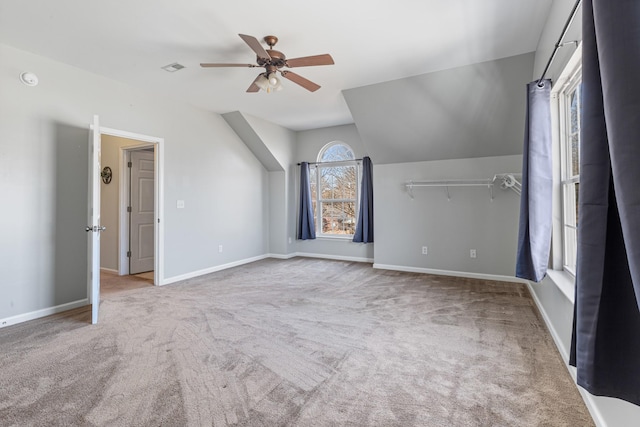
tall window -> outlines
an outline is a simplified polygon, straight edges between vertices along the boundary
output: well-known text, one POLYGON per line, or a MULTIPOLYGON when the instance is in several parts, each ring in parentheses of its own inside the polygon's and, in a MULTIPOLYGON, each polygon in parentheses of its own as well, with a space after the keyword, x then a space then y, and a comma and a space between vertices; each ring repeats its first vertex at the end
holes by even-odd
POLYGON ((582 83, 581 72, 579 68, 566 83, 559 94, 560 105, 561 165, 563 220, 563 265, 564 269, 575 275, 576 263, 578 212, 578 203, 580 172, 579 154, 582 102, 582 83))
POLYGON ((313 206, 316 219, 316 232, 320 235, 330 236, 334 235, 352 236, 355 232, 357 218, 356 214, 358 197, 359 168, 352 149, 347 145, 341 142, 333 142, 326 145, 319 153, 317 163, 310 171, 310 180, 313 206))

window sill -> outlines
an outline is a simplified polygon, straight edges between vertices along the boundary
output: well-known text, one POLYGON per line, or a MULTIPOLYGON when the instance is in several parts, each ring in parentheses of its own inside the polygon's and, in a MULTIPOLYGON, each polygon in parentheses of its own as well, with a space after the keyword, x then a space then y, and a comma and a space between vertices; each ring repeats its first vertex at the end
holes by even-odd
POLYGON ((547 274, 552 281, 569 300, 572 304, 575 303, 575 279, 572 275, 567 272, 563 270, 548 270, 547 274))
POLYGON ((328 235, 317 235, 315 240, 321 240, 340 241, 344 241, 351 242, 353 239, 353 235, 334 235, 336 236, 328 235))

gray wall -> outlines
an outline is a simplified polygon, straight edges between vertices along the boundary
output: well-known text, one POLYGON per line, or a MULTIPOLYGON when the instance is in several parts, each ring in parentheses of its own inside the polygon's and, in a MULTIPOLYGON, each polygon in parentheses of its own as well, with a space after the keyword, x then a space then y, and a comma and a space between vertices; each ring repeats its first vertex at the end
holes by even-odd
POLYGON ((0 284, 0 319, 20 315, 86 298, 86 269, 87 163, 88 126, 94 113, 100 115, 101 126, 165 138, 164 182, 165 210, 159 214, 165 225, 165 279, 265 254, 268 247, 268 178, 266 170, 221 117, 180 103, 157 94, 149 94, 93 74, 38 56, 0 44, 0 180, 2 199, 11 202, 11 209, 5 209, 0 227, 3 244, 0 255, 3 278, 0 284), (41 81, 37 88, 21 85, 18 76, 26 70, 36 73, 41 81), (176 209, 177 199, 185 200, 185 209, 176 209), (224 246, 223 254, 217 251, 220 244, 224 246))
MULTIPOLYGON (((326 144, 335 141, 341 141, 349 145, 354 151, 356 158, 361 158, 367 154, 355 124, 338 126, 298 132, 297 137, 297 149, 295 155, 295 164, 302 161, 315 162, 320 151, 326 144)), ((354 243, 349 240, 326 238, 318 238, 314 240, 295 240, 296 252, 315 255, 324 255, 342 258, 373 259, 374 244, 368 244, 354 243)), ((299 203, 299 166, 295 165, 295 191, 294 195, 296 211, 299 203)), ((289 232, 296 238, 297 211, 289 232)), ((377 169, 374 160, 373 173, 375 177, 377 169)), ((381 227, 377 222, 375 227, 381 227)))
POLYGON ((412 200, 404 184, 408 180, 489 179, 498 173, 520 173, 522 165, 522 155, 507 156, 377 165, 374 176, 376 237, 375 263, 404 268, 408 267, 494 275, 510 276, 514 275, 520 197, 511 190, 504 191, 497 186, 493 189, 494 198, 492 202, 487 187, 449 187, 451 199, 447 199, 446 187, 430 187, 414 188, 412 200), (478 258, 470 259, 470 249, 476 249, 478 258), (429 247, 427 256, 420 253, 423 246, 429 247))
POLYGON ((297 134, 293 131, 250 115, 243 114, 245 120, 279 163, 284 172, 269 172, 270 185, 269 198, 269 253, 275 255, 287 255, 294 252, 293 240, 295 236, 290 225, 295 223, 295 214, 296 208, 294 200, 295 166, 294 154, 297 143, 297 134), (292 242, 288 243, 291 237, 292 242))
POLYGON ((365 146, 375 164, 410 162, 522 154, 523 120, 526 102, 526 85, 529 81, 534 59, 533 53, 515 56, 343 91, 345 97, 365 146))

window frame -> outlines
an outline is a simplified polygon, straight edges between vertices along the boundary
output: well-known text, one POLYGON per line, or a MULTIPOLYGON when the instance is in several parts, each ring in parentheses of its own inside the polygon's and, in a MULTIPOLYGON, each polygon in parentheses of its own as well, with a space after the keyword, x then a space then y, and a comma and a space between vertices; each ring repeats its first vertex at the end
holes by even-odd
MULTIPOLYGON (((582 71, 580 65, 572 74, 570 78, 565 84, 559 95, 561 117, 560 126, 561 166, 560 170, 561 178, 562 213, 563 263, 563 269, 575 277, 577 244, 577 226, 578 222, 577 213, 578 198, 576 194, 578 190, 580 181, 580 171, 575 175, 573 171, 572 137, 577 136, 578 147, 580 143, 582 99, 582 71), (571 120, 571 107, 574 94, 576 98, 576 129, 572 131, 571 120)), ((580 154, 578 149, 578 163, 580 154)))
MULTIPOLYGON (((575 266, 577 251, 577 207, 578 201, 576 189, 580 182, 580 174, 574 175, 572 166, 571 137, 571 96, 576 93, 578 104, 577 113, 577 130, 572 134, 577 136, 578 149, 580 144, 582 96, 581 86, 582 81, 581 43, 561 73, 552 89, 552 119, 555 123, 554 140, 556 155, 554 178, 556 190, 555 201, 557 215, 554 221, 554 240, 558 241, 554 246, 552 267, 565 272, 574 281, 576 271, 575 266)), ((578 150, 578 169, 579 167, 579 148, 578 150)))
POLYGON ((314 208, 314 212, 316 235, 323 238, 352 240, 355 233, 355 229, 358 218, 360 199, 360 191, 359 184, 361 180, 361 167, 360 162, 356 159, 354 150, 347 143, 340 141, 332 141, 321 148, 318 154, 313 173, 315 180, 315 192, 312 190, 312 201, 314 208), (323 168, 346 167, 351 167, 355 167, 354 198, 322 198, 321 183, 321 171, 323 168), (349 203, 354 202, 354 233, 350 234, 323 232, 323 228, 322 203, 343 203, 345 202, 349 203), (337 145, 344 146, 351 154, 352 160, 328 161, 323 161, 324 155, 328 150, 337 145))

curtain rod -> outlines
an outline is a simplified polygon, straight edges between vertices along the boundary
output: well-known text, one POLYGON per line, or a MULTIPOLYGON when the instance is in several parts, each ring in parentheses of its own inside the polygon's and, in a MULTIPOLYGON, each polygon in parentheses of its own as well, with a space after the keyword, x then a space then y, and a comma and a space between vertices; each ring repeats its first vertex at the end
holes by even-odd
POLYGON ((559 48, 563 46, 562 42, 577 12, 577 10, 581 3, 581 0, 577 0, 573 7, 567 20, 560 36, 544 69, 541 76, 538 80, 538 86, 542 88, 541 82, 544 78, 551 64, 555 58, 557 52, 559 48))
MULTIPOLYGON (((359 159, 345 160, 340 161, 324 162, 306 162, 310 165, 329 164, 343 163, 350 162, 356 162, 364 160, 361 158, 357 158, 359 159)), ((300 164, 302 163, 297 163, 298 166, 302 165, 300 164)))

